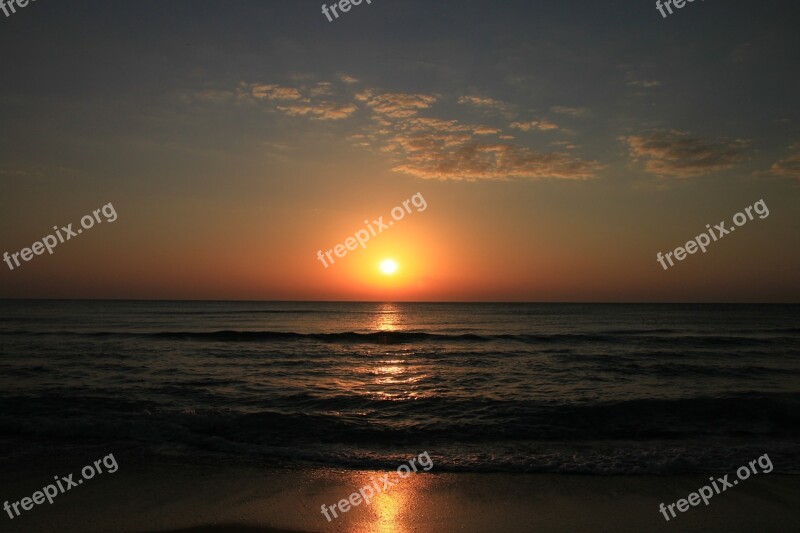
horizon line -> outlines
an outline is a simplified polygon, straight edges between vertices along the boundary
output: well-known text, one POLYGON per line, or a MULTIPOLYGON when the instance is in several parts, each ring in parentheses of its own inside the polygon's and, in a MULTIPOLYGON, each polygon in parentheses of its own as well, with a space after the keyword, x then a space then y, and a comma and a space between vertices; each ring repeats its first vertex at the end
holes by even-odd
POLYGON ((282 300, 216 299, 143 299, 121 298, 0 298, 1 302, 12 301, 75 301, 98 302, 132 302, 221 303, 369 303, 392 304, 523 304, 550 305, 556 304, 569 305, 800 305, 800 302, 741 302, 719 301, 689 302, 637 301, 513 301, 475 300, 454 301, 426 300, 421 301, 403 300, 396 301, 378 300, 282 300))

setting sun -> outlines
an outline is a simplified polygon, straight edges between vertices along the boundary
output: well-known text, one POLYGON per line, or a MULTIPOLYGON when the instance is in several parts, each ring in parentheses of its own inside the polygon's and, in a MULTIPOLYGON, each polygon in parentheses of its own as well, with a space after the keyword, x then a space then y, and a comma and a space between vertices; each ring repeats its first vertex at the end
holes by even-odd
POLYGON ((380 269, 384 274, 389 275, 393 274, 397 270, 398 266, 395 261, 389 259, 385 259, 387 260, 382 261, 380 265, 380 269))

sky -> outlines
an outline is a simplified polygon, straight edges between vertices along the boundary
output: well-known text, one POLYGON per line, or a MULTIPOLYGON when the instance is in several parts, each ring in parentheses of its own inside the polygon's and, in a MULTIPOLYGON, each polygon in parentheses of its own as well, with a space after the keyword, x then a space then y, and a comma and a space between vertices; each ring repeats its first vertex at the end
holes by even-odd
POLYGON ((0 263, 0 298, 56 298, 431 301, 722 302, 800 302, 800 117, 796 95, 800 94, 800 6, 787 0, 690 2, 664 19, 651 1, 374 1, 355 6, 329 23, 319 3, 303 0, 37 1, 0 18, 3 82, 0 87, 0 253, 17 254, 53 233, 110 203, 117 217, 113 222, 97 215, 92 226, 47 252, 0 263), (666 269, 657 259, 702 233, 762 200, 769 211, 666 269), (394 223, 354 249, 335 248, 380 217, 394 223), (389 213, 416 195, 424 200, 395 222, 389 213), (378 265, 389 258, 398 266, 394 275, 383 275, 378 265))

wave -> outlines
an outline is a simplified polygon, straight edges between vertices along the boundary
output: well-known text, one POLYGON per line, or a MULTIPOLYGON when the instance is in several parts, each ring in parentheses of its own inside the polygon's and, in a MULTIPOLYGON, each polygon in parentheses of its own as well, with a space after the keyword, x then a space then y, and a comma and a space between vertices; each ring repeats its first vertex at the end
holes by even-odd
POLYGON ((536 334, 451 334, 405 331, 360 333, 351 331, 339 333, 304 333, 269 331, 226 330, 205 332, 189 331, 142 332, 108 331, 90 332, 10 330, 0 331, 0 335, 11 336, 28 336, 51 335, 92 337, 96 338, 111 337, 131 337, 170 340, 193 340, 215 342, 260 342, 302 340, 313 340, 332 343, 394 344, 421 342, 443 342, 484 343, 498 341, 517 342, 527 344, 570 343, 622 343, 628 341, 659 343, 667 342, 688 347, 719 346, 754 346, 773 345, 781 343, 800 344, 800 337, 777 336, 768 338, 736 335, 689 335, 659 336, 632 330, 626 332, 602 333, 536 334))
MULTIPOLYGON (((722 398, 642 399, 617 402, 563 404, 534 401, 479 399, 426 398, 404 401, 357 395, 322 396, 306 394, 242 398, 214 409, 176 407, 153 401, 123 400, 100 396, 68 396, 47 393, 43 395, 0 398, 0 434, 9 435, 32 431, 40 435, 51 432, 55 438, 68 426, 70 434, 103 435, 111 426, 127 435, 131 424, 146 422, 140 429, 143 437, 153 433, 147 427, 181 426, 192 431, 245 441, 360 443, 389 443, 398 441, 480 442, 618 439, 640 440, 733 435, 800 437, 800 394, 746 394, 722 398), (148 412, 146 420, 136 415, 148 412), (70 407, 65 411, 63 406, 66 399, 70 407), (105 429, 91 428, 100 423, 105 429)), ((220 404, 223 398, 207 394, 206 405, 220 404)), ((190 398, 183 398, 190 405, 198 405, 190 398)))
POLYGON ((722 398, 643 399, 617 402, 567 404, 477 399, 430 398, 404 402, 351 395, 324 397, 306 393, 225 405, 212 409, 190 408, 172 400, 168 405, 151 399, 136 400, 88 393, 65 395, 57 390, 38 395, 0 396, 0 442, 6 450, 24 450, 33 446, 58 450, 64 447, 96 445, 99 438, 116 449, 139 449, 155 453, 165 452, 193 461, 210 454, 231 462, 273 459, 283 463, 311 463, 341 467, 376 468, 399 462, 386 456, 410 450, 438 453, 437 470, 602 473, 679 472, 742 464, 738 456, 751 459, 768 451, 780 471, 800 469, 800 394, 746 394, 722 398), (781 449, 784 453, 779 462, 776 456, 781 449))

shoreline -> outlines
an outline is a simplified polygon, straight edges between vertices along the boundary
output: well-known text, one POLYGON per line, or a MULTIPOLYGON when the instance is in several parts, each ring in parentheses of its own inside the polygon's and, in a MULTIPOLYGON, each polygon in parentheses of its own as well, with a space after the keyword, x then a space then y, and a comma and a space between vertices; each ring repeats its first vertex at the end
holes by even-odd
MULTIPOLYGON (((796 503, 800 497, 800 475, 768 474, 756 476, 723 493, 667 522, 658 510, 659 504, 675 502, 707 483, 707 474, 663 476, 647 475, 600 476, 592 475, 460 473, 420 473, 409 476, 365 505, 354 507, 328 523, 321 513, 321 504, 331 505, 345 498, 372 479, 378 479, 388 471, 309 468, 293 470, 273 470, 236 466, 129 465, 122 462, 114 475, 100 477, 61 496, 53 505, 38 505, 12 521, 5 517, 4 531, 53 530, 90 533, 103 531, 177 533, 221 532, 226 533, 341 531, 510 531, 671 531, 675 529, 714 531, 790 531, 800 520, 796 503)), ((4 499, 29 495, 40 485, 40 478, 16 473, 17 482, 4 486, 4 499)))

